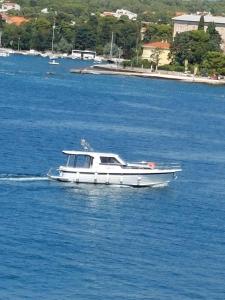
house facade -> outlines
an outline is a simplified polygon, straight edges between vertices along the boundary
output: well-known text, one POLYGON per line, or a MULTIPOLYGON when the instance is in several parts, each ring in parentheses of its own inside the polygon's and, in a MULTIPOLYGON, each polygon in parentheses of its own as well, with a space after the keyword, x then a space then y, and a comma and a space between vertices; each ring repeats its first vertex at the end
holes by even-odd
POLYGON ((5 12, 11 10, 15 10, 20 11, 21 8, 20 5, 17 4, 12 2, 4 2, 2 5, 2 6, 0 10, 1 12, 5 12))
POLYGON ((170 49, 170 43, 169 43, 166 41, 162 41, 160 42, 151 42, 143 44, 143 48, 142 59, 146 59, 151 62, 159 66, 169 64, 171 61, 169 57, 170 49))
POLYGON ((122 16, 126 16, 131 20, 136 20, 137 18, 137 14, 124 9, 117 9, 115 15, 118 19, 119 18, 122 16))
MULTIPOLYGON (((172 18, 173 24, 173 37, 175 37, 177 33, 179 33, 187 31, 197 30, 201 15, 181 15, 183 16, 179 16, 172 18)), ((205 31, 210 23, 214 23, 217 31, 218 31, 221 36, 222 40, 221 48, 225 53, 225 17, 216 16, 208 15, 204 15, 205 31)))
POLYGON ((117 9, 116 12, 112 12, 108 11, 103 12, 101 15, 103 17, 111 16, 116 18, 118 19, 123 16, 127 16, 129 19, 130 20, 136 20, 137 18, 137 14, 124 9, 117 9))

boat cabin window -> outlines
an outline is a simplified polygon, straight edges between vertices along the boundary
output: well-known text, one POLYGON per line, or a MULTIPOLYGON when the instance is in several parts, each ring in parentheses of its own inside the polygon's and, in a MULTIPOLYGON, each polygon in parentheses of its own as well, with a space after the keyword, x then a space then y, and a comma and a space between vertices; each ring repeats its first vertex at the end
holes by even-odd
POLYGON ((90 168, 92 165, 93 161, 93 157, 92 157, 88 155, 70 155, 68 156, 67 165, 68 167, 81 168, 90 168))
POLYGON ((101 156, 101 158, 100 156, 101 164, 105 164, 116 165, 121 165, 121 163, 114 157, 105 157, 101 156))

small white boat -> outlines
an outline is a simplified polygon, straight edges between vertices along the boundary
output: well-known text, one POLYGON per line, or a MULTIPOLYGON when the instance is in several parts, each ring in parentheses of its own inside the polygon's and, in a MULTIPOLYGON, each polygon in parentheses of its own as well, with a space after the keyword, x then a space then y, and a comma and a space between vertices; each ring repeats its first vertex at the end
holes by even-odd
POLYGON ((0 48, 0 57, 9 57, 10 55, 9 51, 6 50, 8 49, 0 48))
POLYGON ((103 57, 97 56, 95 56, 94 61, 96 63, 102 63, 103 61, 103 57))
POLYGON ((54 65, 59 65, 59 62, 54 59, 53 59, 49 61, 49 64, 54 65))
POLYGON ((9 55, 9 53, 5 52, 0 52, 0 57, 8 57, 9 55))
POLYGON ((54 176, 51 170, 47 174, 49 178, 57 181, 75 183, 73 184, 82 183, 123 185, 138 187, 155 186, 165 186, 172 180, 176 178, 176 173, 182 170, 179 164, 175 164, 165 165, 149 162, 127 163, 116 154, 108 153, 95 152, 87 146, 88 145, 83 139, 81 144, 85 146, 83 151, 70 151, 64 150, 63 152, 67 157, 67 161, 65 165, 60 166, 57 170, 57 174, 54 176))

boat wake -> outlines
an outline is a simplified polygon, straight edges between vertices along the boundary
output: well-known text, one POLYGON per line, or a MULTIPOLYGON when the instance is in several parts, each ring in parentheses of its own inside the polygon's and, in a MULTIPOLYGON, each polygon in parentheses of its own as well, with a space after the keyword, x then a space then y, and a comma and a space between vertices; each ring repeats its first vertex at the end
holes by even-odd
POLYGON ((38 175, 16 174, 0 174, 0 181, 31 181, 39 181, 48 180, 48 177, 45 177, 38 175))
POLYGON ((168 186, 168 185, 167 181, 166 183, 161 183, 153 185, 152 184, 152 188, 163 188, 168 186))

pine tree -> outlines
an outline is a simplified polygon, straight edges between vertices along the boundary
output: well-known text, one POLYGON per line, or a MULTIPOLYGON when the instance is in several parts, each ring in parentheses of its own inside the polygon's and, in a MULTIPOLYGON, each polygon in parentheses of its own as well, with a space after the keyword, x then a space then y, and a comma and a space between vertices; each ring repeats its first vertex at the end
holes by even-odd
POLYGON ((209 34, 210 38, 209 43, 210 41, 210 51, 219 51, 221 50, 220 45, 222 41, 222 39, 219 33, 216 29, 214 22, 210 23, 209 24, 206 32, 209 34))
POLYGON ((200 20, 198 26, 198 30, 204 30, 204 24, 205 26, 204 22, 204 18, 203 14, 200 18, 200 20))

